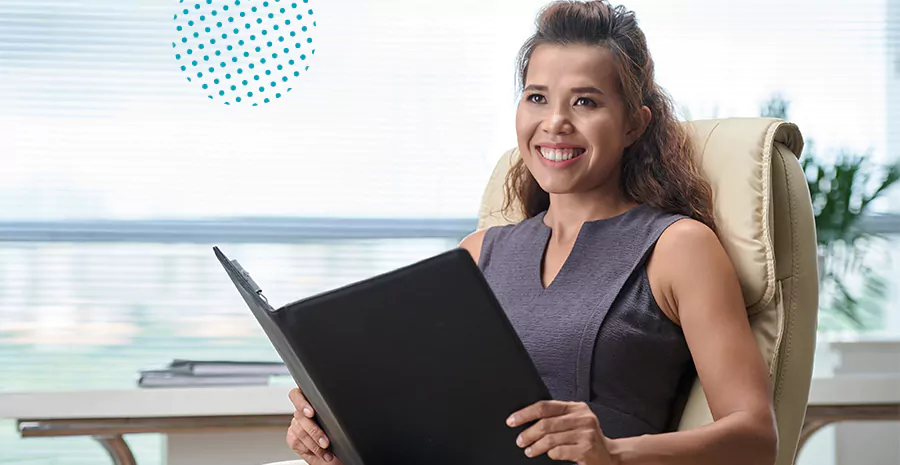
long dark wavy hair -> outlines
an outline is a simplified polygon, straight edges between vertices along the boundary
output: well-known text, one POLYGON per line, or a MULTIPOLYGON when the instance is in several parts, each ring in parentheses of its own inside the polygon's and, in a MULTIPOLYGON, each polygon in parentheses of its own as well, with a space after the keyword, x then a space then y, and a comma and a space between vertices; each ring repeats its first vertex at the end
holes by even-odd
MULTIPOLYGON (((643 134, 634 144, 625 149, 621 165, 620 184, 626 198, 634 202, 647 204, 667 212, 680 213, 702 222, 715 231, 711 188, 701 174, 695 161, 689 130, 678 122, 671 97, 655 83, 654 64, 648 49, 645 35, 639 27, 634 13, 622 6, 611 6, 606 0, 582 1, 564 0, 553 2, 543 9, 536 20, 536 31, 521 47, 517 60, 517 91, 522 94, 531 56, 537 46, 547 44, 558 45, 581 44, 603 46, 611 52, 617 67, 621 94, 626 106, 626 118, 637 118, 643 105, 652 111, 652 118, 643 134)), ((520 205, 527 219, 549 208, 549 194, 540 187, 520 157, 507 174, 505 188, 507 193, 502 212, 510 213, 515 204, 520 205)))

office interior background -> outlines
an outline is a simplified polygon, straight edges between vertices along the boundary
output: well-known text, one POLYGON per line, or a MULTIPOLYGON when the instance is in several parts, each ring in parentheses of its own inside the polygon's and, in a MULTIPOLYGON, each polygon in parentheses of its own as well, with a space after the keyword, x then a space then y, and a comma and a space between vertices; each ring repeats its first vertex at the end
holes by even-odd
MULTIPOLYGON (((286 97, 260 106, 221 104, 186 79, 172 51, 178 0, 0 0, 0 392, 135 388, 137 370, 163 366, 174 358, 256 360, 278 359, 211 253, 214 244, 240 260, 278 305, 377 274, 449 249, 473 229, 482 190, 499 155, 515 145, 514 58, 544 0, 463 0, 448 2, 413 0, 310 0, 317 23, 312 35, 316 51, 286 97)), ((788 118, 800 126, 812 154, 827 162, 847 153, 863 155, 875 165, 900 161, 900 0, 678 0, 623 0, 638 15, 657 65, 658 81, 674 96, 684 119, 757 116, 773 95, 788 101, 788 118)), ((886 284, 886 293, 861 299, 859 323, 822 310, 816 376, 828 375, 837 358, 827 348, 828 340, 900 341, 900 255, 900 193, 891 191, 873 205, 866 225, 884 236, 868 245, 865 262, 886 284)), ((0 464, 71 465, 105 463, 107 455, 91 438, 19 439, 13 421, 0 421, 0 464)), ((813 438, 799 458, 799 464, 847 464, 839 429, 830 427, 813 438)), ((128 437, 139 463, 160 464, 159 439, 155 434, 128 437)))

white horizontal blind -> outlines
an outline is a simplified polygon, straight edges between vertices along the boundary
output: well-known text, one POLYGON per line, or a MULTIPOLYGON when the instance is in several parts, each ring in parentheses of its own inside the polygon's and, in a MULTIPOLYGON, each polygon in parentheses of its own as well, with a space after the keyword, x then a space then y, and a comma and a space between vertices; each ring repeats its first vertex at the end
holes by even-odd
MULTIPOLYGON (((0 176, 0 218, 112 217, 117 218, 182 217, 260 214, 333 216, 472 217, 490 166, 503 150, 513 146, 513 57, 542 1, 391 2, 358 0, 316 5, 318 52, 288 98, 262 107, 224 107, 184 78, 170 46, 179 37, 172 16, 180 4, 165 0, 60 2, 6 0, 0 2, 0 102, 0 152, 7 160, 0 176)), ((774 92, 782 92, 794 102, 792 116, 820 146, 872 149, 883 158, 886 135, 886 25, 884 0, 865 0, 848 9, 835 0, 776 2, 666 2, 646 0, 629 3, 639 14, 658 62, 659 78, 691 117, 756 115, 759 104, 774 92)))
POLYGON ((473 217, 491 163, 515 141, 492 142, 512 120, 502 117, 512 101, 512 52, 500 61, 496 38, 509 30, 494 29, 491 16, 434 16, 403 18, 382 14, 371 4, 363 1, 316 5, 316 54, 288 97, 262 107, 226 106, 206 98, 206 93, 185 79, 170 43, 181 37, 171 16, 180 9, 178 2, 61 2, 7 1, 1 4, 0 61, 5 79, 0 86, 0 151, 9 162, 3 173, 0 218, 133 218, 256 215, 415 217, 473 217))
MULTIPOLYGON (((515 144, 513 59, 544 0, 466 0, 450 2, 411 0, 310 0, 316 16, 315 55, 287 98, 259 107, 220 104, 186 80, 170 44, 179 38, 172 16, 182 7, 177 0, 0 0, 0 226, 30 220, 68 221, 236 218, 237 227, 248 217, 474 218, 488 172, 501 153, 515 144)), ((208 243, 192 239, 176 245, 166 242, 12 242, 0 243, 0 391, 131 388, 136 370, 160 365, 175 357, 270 358, 274 355, 211 256, 208 243)), ((874 157, 888 158, 889 116, 898 114, 900 85, 889 71, 888 47, 898 36, 897 0, 863 0, 850 7, 836 0, 687 1, 635 0, 626 3, 638 13, 657 63, 658 78, 689 117, 757 116, 759 105, 776 91, 792 99, 791 116, 820 150, 873 148, 874 157)), ((284 302, 369 276, 453 247, 458 236, 432 239, 358 240, 298 239, 297 244, 219 244, 242 261, 275 301, 284 302)), ((0 422, 0 463, 89 464, 106 459, 91 439, 18 439, 10 422, 0 422)), ((158 437, 135 437, 139 462, 158 464, 158 437)))
MULTIPOLYGON (((170 46, 179 37, 172 16, 179 4, 165 0, 64 2, 5 0, 0 3, 0 153, 6 160, 0 179, 0 218, 183 217, 264 214, 335 216, 468 217, 473 215, 489 168, 503 150, 514 145, 512 67, 515 50, 529 32, 539 1, 392 2, 358 0, 317 5, 316 55, 289 98, 263 107, 225 107, 185 80, 170 46)), ((847 10, 837 1, 747 2, 663 2, 647 0, 629 3, 639 14, 658 62, 659 78, 691 117, 755 116, 760 102, 773 92, 783 92, 794 102, 792 116, 823 147, 871 148, 882 159, 886 135, 886 24, 883 0, 866 0, 847 10)))

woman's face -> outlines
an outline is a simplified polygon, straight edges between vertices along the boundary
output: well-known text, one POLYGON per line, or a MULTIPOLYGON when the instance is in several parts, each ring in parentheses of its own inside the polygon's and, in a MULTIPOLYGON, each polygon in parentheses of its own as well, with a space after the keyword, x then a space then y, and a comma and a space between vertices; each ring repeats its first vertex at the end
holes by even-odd
POLYGON ((638 138, 634 126, 626 122, 625 104, 619 94, 619 85, 613 57, 605 47, 587 45, 538 45, 531 56, 523 94, 517 108, 516 123, 518 146, 524 162, 541 187, 550 194, 585 192, 605 186, 617 189, 621 160, 624 149, 638 138))

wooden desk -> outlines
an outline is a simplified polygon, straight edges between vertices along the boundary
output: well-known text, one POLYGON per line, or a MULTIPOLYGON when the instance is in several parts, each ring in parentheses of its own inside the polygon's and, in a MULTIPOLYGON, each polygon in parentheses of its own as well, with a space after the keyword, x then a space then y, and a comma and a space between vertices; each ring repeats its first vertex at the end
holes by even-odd
POLYGON ((814 378, 811 387, 807 411, 797 450, 798 453, 812 435, 827 425, 843 421, 900 421, 900 376, 896 375, 871 376, 863 375, 843 376, 829 378, 814 378))
MULTIPOLYGON (((0 394, 0 417, 17 419, 21 437, 92 436, 104 446, 116 465, 135 465, 135 460, 122 435, 138 433, 161 433, 165 435, 166 465, 249 465, 295 459, 296 455, 285 446, 284 435, 294 410, 287 396, 289 386, 267 387, 152 389, 21 394, 0 394)), ((849 420, 900 420, 900 376, 855 376, 849 377, 813 379, 806 420, 800 440, 800 447, 817 431, 828 424, 849 420)))
POLYGON ((135 459, 122 435, 139 433, 163 433, 167 465, 246 465, 296 459, 296 455, 287 447, 284 438, 294 410, 287 396, 289 386, 256 387, 142 389, 111 391, 97 391, 0 394, 0 417, 17 419, 21 437, 92 436, 105 448, 116 465, 135 465, 135 459))

